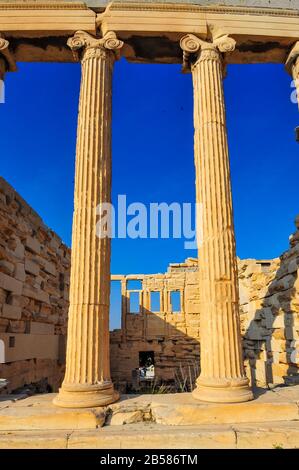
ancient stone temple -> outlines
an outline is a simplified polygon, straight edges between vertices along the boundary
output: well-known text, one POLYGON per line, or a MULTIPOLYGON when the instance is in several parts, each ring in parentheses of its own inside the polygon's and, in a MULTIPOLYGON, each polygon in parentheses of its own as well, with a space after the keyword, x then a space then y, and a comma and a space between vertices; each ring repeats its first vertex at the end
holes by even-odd
MULTIPOLYGON (((121 352, 131 343, 133 323, 138 322, 139 341, 144 341, 157 331, 157 323, 164 325, 163 341, 177 329, 191 338, 191 342, 184 343, 173 353, 177 344, 161 346, 161 369, 166 369, 163 356, 181 357, 182 363, 192 356, 200 371, 193 394, 194 399, 208 402, 237 403, 252 400, 250 367, 245 371, 243 358, 240 315, 248 314, 244 343, 248 361, 259 376, 260 354, 268 367, 270 355, 277 366, 273 372, 275 377, 297 374, 293 353, 297 329, 289 308, 281 315, 279 289, 287 284, 291 304, 298 258, 294 257, 292 268, 270 262, 255 262, 238 266, 236 255, 223 82, 227 64, 272 62, 284 63, 291 79, 297 80, 299 59, 299 14, 297 0, 244 1, 226 0, 220 5, 213 1, 198 0, 182 2, 114 1, 108 3, 100 1, 4 1, 0 0, 0 70, 2 80, 8 72, 15 72, 17 61, 34 61, 81 62, 82 69, 77 138, 73 229, 65 374, 54 403, 60 407, 85 408, 109 405, 119 399, 111 378, 109 330, 110 238, 101 239, 96 235, 97 206, 111 201, 111 113, 113 64, 123 55, 128 61, 159 63, 181 63, 183 71, 192 74, 194 97, 194 153, 196 173, 196 201, 203 206, 203 217, 199 226, 198 261, 187 261, 185 273, 177 275, 175 266, 152 289, 160 292, 164 318, 152 315, 150 301, 151 279, 142 278, 142 321, 130 318, 124 307, 121 339, 117 341, 113 332, 111 336, 112 363, 117 343, 121 352), (252 293, 254 281, 246 285, 249 270, 252 278, 269 273, 271 282, 257 298, 252 293), (173 321, 170 298, 171 289, 181 292, 180 310, 177 321, 173 321), (281 330, 283 321, 288 322, 284 332, 278 331, 274 339, 266 339, 268 330, 281 330), (196 309, 190 311, 190 290, 195 291, 196 309), (268 303, 274 291, 277 304, 268 303), (200 368, 198 341, 200 337, 200 368), (170 287, 175 278, 175 288, 170 287)), ((54 300, 58 302, 55 311, 59 318, 66 302, 64 275, 68 269, 69 250, 58 241, 59 256, 54 267, 52 236, 39 224, 38 241, 29 233, 24 237, 7 232, 7 250, 12 259, 4 255, 1 273, 2 304, 1 321, 4 326, 4 356, 19 342, 17 329, 24 336, 20 343, 25 344, 28 325, 31 334, 46 334, 48 354, 33 351, 25 358, 10 351, 10 358, 51 360, 59 359, 60 321, 45 322, 47 326, 36 325, 29 319, 30 325, 25 324, 24 311, 29 310, 33 300, 47 304, 50 315, 54 300), (42 270, 42 279, 31 286, 27 275, 37 276, 42 270), (48 276, 54 268, 56 281, 48 276), (45 283, 52 285, 52 295, 45 283)), ((121 277, 124 299, 128 294, 127 280, 121 277)), ((127 367, 126 374, 136 367, 135 357, 127 367)), ((291 250, 298 253, 297 234, 291 250)), ((121 374, 115 362, 112 368, 116 376, 121 374)), ((4 205, 9 201, 4 193, 4 205)))

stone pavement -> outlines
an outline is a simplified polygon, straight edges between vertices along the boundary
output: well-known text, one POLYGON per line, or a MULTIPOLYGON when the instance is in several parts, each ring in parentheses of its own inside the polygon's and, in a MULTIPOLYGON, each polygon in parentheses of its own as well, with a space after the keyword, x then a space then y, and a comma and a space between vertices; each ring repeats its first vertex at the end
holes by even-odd
POLYGON ((130 449, 250 449, 259 448, 264 449, 299 448, 299 429, 298 422, 283 421, 279 422, 241 424, 229 425, 174 426, 167 426, 151 423, 142 423, 123 426, 109 426, 98 429, 69 431, 65 430, 34 431, 30 430, 24 431, 0 431, 0 449, 130 449))
POLYGON ((100 449, 133 448, 190 448, 299 448, 299 386, 292 387, 277 387, 271 390, 259 389, 255 391, 255 400, 246 403, 234 404, 211 404, 197 401, 192 398, 191 394, 131 395, 122 396, 120 401, 104 408, 74 409, 56 407, 51 403, 55 394, 38 395, 27 398, 12 395, 0 397, 0 448, 96 448, 100 449))

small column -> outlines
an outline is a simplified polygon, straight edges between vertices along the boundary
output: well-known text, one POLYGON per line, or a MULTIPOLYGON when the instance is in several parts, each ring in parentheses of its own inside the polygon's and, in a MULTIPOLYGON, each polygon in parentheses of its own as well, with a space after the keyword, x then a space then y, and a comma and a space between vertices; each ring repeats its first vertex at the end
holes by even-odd
POLYGON ((3 35, 0 32, 0 79, 3 83, 5 76, 6 72, 13 72, 17 70, 16 64, 14 58, 9 49, 9 41, 5 39, 3 35))
POLYGON ((291 51, 287 59, 286 64, 286 69, 288 73, 292 76, 297 92, 298 108, 299 106, 299 40, 294 46, 291 51))
POLYGON ((121 321, 122 341, 126 342, 127 339, 126 334, 126 330, 127 308, 128 301, 127 300, 127 281, 125 276, 121 281, 121 321))
POLYGON ((226 35, 220 37, 212 42, 206 42, 191 34, 182 37, 181 46, 184 52, 184 69, 191 65, 194 93, 194 125, 195 129, 194 144, 196 175, 196 192, 197 202, 202 205, 202 219, 199 230, 198 242, 200 303, 201 359, 201 371, 193 396, 200 400, 212 402, 241 402, 251 400, 253 396, 249 386, 249 382, 245 375, 243 364, 239 317, 238 275, 237 270, 229 162, 223 87, 223 73, 224 67, 222 53, 233 51, 235 47, 235 41, 226 35))
POLYGON ((111 141, 112 71, 116 51, 122 47, 123 43, 117 39, 113 32, 106 34, 103 39, 97 39, 84 32, 80 31, 67 41, 69 46, 75 53, 81 53, 82 72, 77 135, 76 166, 71 270, 66 367, 65 378, 57 396, 54 400, 54 404, 64 407, 92 407, 103 406, 118 400, 118 394, 114 390, 110 375, 109 332, 110 272, 110 237, 100 238, 97 233, 98 206, 111 201, 111 141))

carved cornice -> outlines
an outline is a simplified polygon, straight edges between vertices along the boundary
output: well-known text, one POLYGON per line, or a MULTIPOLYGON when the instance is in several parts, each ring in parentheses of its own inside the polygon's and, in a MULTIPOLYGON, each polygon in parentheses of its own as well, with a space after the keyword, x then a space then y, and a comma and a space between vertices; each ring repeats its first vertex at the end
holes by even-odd
POLYGON ((68 39, 67 44, 73 52, 75 59, 84 61, 89 58, 96 57, 101 57, 105 58, 107 54, 107 50, 113 52, 116 58, 118 58, 120 49, 122 48, 124 43, 117 38, 115 32, 111 31, 105 34, 103 38, 97 38, 83 31, 77 31, 74 36, 68 39))
POLYGON ((208 6, 198 5, 165 3, 165 4, 158 3, 148 4, 149 3, 144 4, 137 2, 119 2, 115 3, 113 2, 106 8, 112 11, 126 10, 127 11, 150 11, 165 12, 169 11, 195 13, 216 13, 227 14, 248 15, 271 16, 284 16, 299 17, 299 9, 295 10, 276 8, 248 7, 236 7, 220 5, 208 6))
POLYGON ((180 46, 183 51, 183 71, 185 72, 190 71, 190 62, 195 62, 212 59, 215 60, 221 60, 221 52, 223 54, 235 51, 236 41, 227 34, 223 34, 216 36, 214 36, 211 42, 205 41, 192 34, 187 34, 181 38, 180 42, 180 46))
POLYGON ((288 73, 292 76, 294 80, 298 80, 299 78, 299 41, 297 41, 293 47, 287 59, 285 66, 288 73))
POLYGON ((2 70, 1 72, 2 76, 5 72, 12 72, 17 70, 17 69, 14 57, 9 50, 9 41, 5 39, 3 35, 0 32, 0 58, 4 59, 5 66, 5 70, 2 70))
POLYGON ((46 10, 44 9, 51 10, 87 10, 88 8, 84 2, 69 2, 57 1, 53 1, 45 2, 46 1, 38 2, 34 2, 30 1, 26 2, 0 2, 0 10, 46 10))

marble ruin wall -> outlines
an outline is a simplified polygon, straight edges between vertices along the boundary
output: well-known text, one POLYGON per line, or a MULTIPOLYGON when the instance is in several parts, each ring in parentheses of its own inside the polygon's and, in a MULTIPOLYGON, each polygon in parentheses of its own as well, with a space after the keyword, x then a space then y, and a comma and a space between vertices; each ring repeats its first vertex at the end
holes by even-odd
MULTIPOLYGON (((0 377, 9 380, 9 390, 14 390, 26 384, 36 383, 43 379, 56 391, 61 382, 63 371, 69 284, 70 251, 55 233, 47 228, 39 217, 17 193, 0 177, 0 363, 0 377)), ((112 280, 120 282, 122 297, 122 329, 110 332, 111 373, 116 383, 121 389, 125 384, 132 384, 132 371, 139 367, 139 352, 149 351, 154 353, 156 378, 166 382, 174 380, 182 368, 193 376, 198 375, 196 369, 200 355, 200 333, 197 259, 187 259, 185 263, 171 264, 165 274, 146 275, 112 276, 112 280), (137 296, 138 311, 131 312, 131 295, 137 296), (180 298, 180 308, 172 306, 172 296, 175 291, 180 298), (154 308, 151 292, 159 293, 159 307, 154 308), (140 282, 138 286, 130 285, 136 281, 140 282)), ((298 381, 299 351, 299 221, 297 218, 297 230, 290 239, 290 248, 279 258, 272 260, 239 260, 240 315, 247 375, 260 385, 298 381)))
POLYGON ((132 370, 139 367, 139 353, 145 351, 152 351, 154 355, 156 377, 164 381, 174 380, 176 373, 180 373, 180 366, 187 369, 190 364, 192 375, 199 361, 199 330, 197 274, 197 260, 189 259, 186 263, 170 265, 167 273, 163 274, 136 276, 112 276, 112 280, 120 280, 122 284, 122 329, 111 332, 111 371, 113 379, 117 382, 127 381, 132 382, 132 370), (140 312, 130 312, 130 296, 137 290, 126 288, 134 279, 142 283, 142 290, 138 291, 140 312), (153 307, 151 300, 152 293, 159 293, 160 301, 160 307, 153 307), (172 296, 174 292, 178 293, 180 308, 176 307, 177 311, 173 311, 172 296))
POLYGON ((253 380, 260 384, 271 383, 299 383, 299 250, 299 216, 296 220, 296 231, 290 238, 290 248, 278 258, 267 263, 250 260, 242 260, 239 265, 239 275, 241 310, 240 309, 244 351, 248 372, 253 380))
POLYGON ((36 383, 46 378, 49 385, 55 390, 63 378, 64 348, 68 300, 70 257, 70 251, 56 234, 45 226, 41 219, 13 189, 10 185, 0 178, 0 366, 0 377, 9 380, 8 390, 13 390, 27 384, 36 383))
MULTIPOLYGON (((200 337, 199 304, 197 260, 187 259, 185 263, 170 265, 168 272, 164 274, 137 276, 115 276, 111 278, 122 281, 122 329, 111 332, 111 370, 115 382, 132 382, 132 370, 139 366, 139 353, 143 351, 154 351, 156 378, 165 381, 175 379, 181 368, 188 374, 199 361, 200 353, 199 343, 200 337), (142 281, 142 289, 139 294, 140 300, 140 313, 130 313, 130 296, 133 291, 125 289, 126 283, 134 279, 142 281), (179 290, 181 298, 181 309, 179 313, 171 311, 170 293, 179 290), (160 312, 153 312, 150 305, 150 296, 153 291, 160 291, 160 312)), ((299 217, 296 222, 297 230, 290 238, 290 249, 279 258, 272 260, 257 260, 251 259, 238 261, 240 298, 240 316, 246 372, 252 383, 262 386, 267 384, 290 383, 298 383, 299 377, 299 217)))

